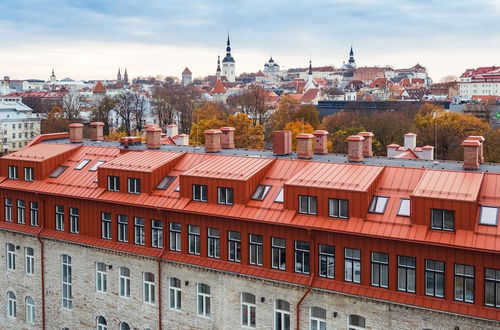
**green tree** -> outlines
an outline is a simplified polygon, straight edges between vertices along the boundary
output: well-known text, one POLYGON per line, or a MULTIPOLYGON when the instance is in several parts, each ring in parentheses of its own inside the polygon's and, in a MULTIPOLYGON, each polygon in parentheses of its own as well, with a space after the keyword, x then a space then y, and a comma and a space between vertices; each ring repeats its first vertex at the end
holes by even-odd
POLYGON ((192 123, 190 134, 190 144, 195 145, 205 145, 205 139, 204 134, 205 130, 212 129, 218 129, 225 126, 225 122, 218 119, 202 119, 192 123))
POLYGON ((320 125, 319 116, 319 112, 314 105, 308 104, 306 105, 301 105, 298 110, 295 111, 293 115, 292 119, 298 121, 302 121, 306 123, 308 123, 315 129, 317 129, 320 125))
POLYGON ((277 108, 272 115, 270 119, 270 129, 271 133, 276 130, 283 130, 286 124, 293 118, 294 114, 300 106, 300 102, 296 99, 290 96, 283 96, 280 100, 277 108))
POLYGON ((51 110, 47 114, 47 118, 41 121, 41 132, 42 134, 62 132, 68 132, 68 125, 71 123, 69 119, 66 118, 64 110, 58 106, 53 106, 51 110))

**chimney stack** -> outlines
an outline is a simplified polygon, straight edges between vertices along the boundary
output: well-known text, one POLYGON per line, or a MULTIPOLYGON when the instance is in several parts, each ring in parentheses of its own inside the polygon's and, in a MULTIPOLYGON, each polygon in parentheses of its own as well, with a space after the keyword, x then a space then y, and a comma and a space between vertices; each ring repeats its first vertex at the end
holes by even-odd
POLYGON ((314 153, 317 154, 327 154, 328 152, 327 141, 328 135, 328 131, 324 130, 316 130, 311 134, 313 134, 315 138, 314 149, 314 153))
POLYGON ((168 124, 166 128, 166 133, 168 137, 173 137, 178 135, 178 126, 175 124, 168 124))
POLYGON ((484 163, 484 153, 483 147, 485 139, 483 136, 468 136, 466 140, 480 141, 479 156, 479 162, 480 164, 484 163))
POLYGON ((427 145, 423 147, 422 146, 422 151, 419 156, 421 158, 419 159, 430 160, 434 160, 434 146, 427 145))
POLYGON ((90 135, 91 135, 90 139, 93 141, 103 141, 104 139, 103 131, 104 123, 100 122, 91 122, 90 125, 90 135))
POLYGON ((189 144, 189 135, 185 134, 179 134, 173 138, 176 145, 181 146, 188 146, 189 144))
POLYGON ((416 147, 416 139, 417 135, 413 133, 408 133, 404 135, 404 149, 407 150, 409 149, 414 150, 416 147))
POLYGON ((217 129, 210 129, 204 131, 205 141, 205 152, 215 153, 216 152, 220 152, 221 150, 221 137, 222 133, 221 130, 217 129))
POLYGON ((146 140, 147 148, 152 149, 156 149, 160 148, 161 142, 161 128, 155 125, 151 125, 153 126, 149 126, 146 130, 146 140))
POLYGON ((471 170, 477 170, 479 167, 479 159, 481 143, 477 140, 472 140, 466 139, 461 144, 464 148, 464 161, 463 165, 464 169, 471 170))
POLYGON ((364 140, 365 140, 363 136, 356 135, 352 135, 347 138, 348 144, 348 161, 353 162, 362 162, 364 158, 363 157, 363 150, 364 140))
POLYGON ((83 140, 83 127, 84 125, 80 123, 73 123, 69 125, 70 135, 70 142, 73 143, 81 143, 83 140))
POLYGON ((235 148, 234 139, 235 128, 233 127, 223 127, 220 129, 222 133, 221 140, 221 147, 224 149, 233 149, 235 148))
POLYGON ((290 131, 274 131, 273 134, 273 153, 276 155, 287 155, 292 153, 292 132, 290 131))
POLYGON ((372 147, 373 139, 374 134, 371 132, 361 132, 356 135, 364 137, 365 140, 363 142, 363 156, 366 157, 372 157, 373 155, 372 147))
POLYGON ((313 143, 314 135, 312 134, 306 133, 302 133, 297 135, 298 150, 297 154, 298 158, 311 159, 313 155, 313 143))
POLYGON ((387 157, 389 158, 393 158, 395 157, 400 153, 397 151, 400 146, 397 144, 391 144, 387 146, 387 157))

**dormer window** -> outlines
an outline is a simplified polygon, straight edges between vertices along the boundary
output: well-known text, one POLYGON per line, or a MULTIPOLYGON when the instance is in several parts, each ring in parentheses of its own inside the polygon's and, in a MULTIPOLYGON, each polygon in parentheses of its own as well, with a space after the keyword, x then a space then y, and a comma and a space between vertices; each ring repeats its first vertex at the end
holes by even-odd
POLYGON ((108 176, 108 190, 117 192, 120 191, 120 181, 118 176, 108 176))
POLYGON ((480 215, 479 220, 479 224, 496 226, 498 221, 498 214, 499 208, 497 207, 489 206, 485 206, 481 205, 480 215))
POLYGON ((453 231, 454 229, 454 211, 450 210, 438 209, 431 209, 431 228, 434 229, 442 230, 447 231, 453 231))
POLYGON ((140 180, 141 179, 135 178, 128 178, 128 192, 134 194, 139 194, 141 193, 140 180))
POLYGON ((9 165, 8 168, 8 173, 9 179, 18 179, 18 168, 17 166, 9 165))
POLYGON ((194 201, 207 202, 207 186, 205 185, 195 185, 197 184, 193 185, 193 199, 194 201))
POLYGON ((31 167, 25 167, 24 170, 24 179, 27 181, 34 181, 34 169, 31 167))
POLYGON ((402 197, 397 215, 409 217, 410 215, 410 200, 402 197))
POLYGON ((156 189, 161 190, 166 190, 175 179, 177 177, 173 176, 165 176, 156 187, 156 189))
POLYGON ((335 199, 331 198, 333 199, 329 199, 329 215, 330 217, 339 218, 344 218, 344 219, 348 218, 348 200, 340 199, 335 199))
POLYGON ((374 196, 370 205, 369 210, 370 213, 376 213, 383 214, 385 211, 389 197, 379 196, 374 196))
POLYGON ((312 215, 316 215, 317 213, 317 198, 314 196, 307 196, 299 195, 299 213, 312 215))
POLYGON ((222 187, 218 187, 218 203, 220 204, 229 205, 233 205, 233 188, 222 187))
POLYGON ((253 201, 254 200, 258 200, 262 201, 265 198, 271 187, 270 185, 259 185, 256 190, 252 196, 253 201))

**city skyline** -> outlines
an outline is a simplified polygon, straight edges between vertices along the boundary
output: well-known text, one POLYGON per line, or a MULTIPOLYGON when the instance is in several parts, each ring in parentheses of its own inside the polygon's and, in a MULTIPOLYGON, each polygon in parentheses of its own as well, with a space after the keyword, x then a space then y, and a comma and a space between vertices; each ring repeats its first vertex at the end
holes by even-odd
POLYGON ((339 67, 348 57, 349 47, 353 45, 358 66, 390 65, 396 68, 409 67, 419 63, 427 68, 430 76, 436 81, 448 74, 459 75, 467 68, 494 65, 500 51, 491 46, 500 35, 500 24, 496 18, 500 12, 500 4, 492 0, 484 1, 480 5, 472 1, 401 1, 397 2, 360 0, 347 1, 339 0, 292 5, 280 0, 272 3, 260 1, 233 3, 224 1, 208 5, 185 0, 182 4, 157 1, 138 3, 134 1, 102 3, 98 1, 39 1, 35 3, 24 1, 0 4, 0 36, 4 42, 0 56, 0 74, 19 79, 48 79, 53 66, 58 78, 89 79, 113 79, 119 67, 127 67, 131 77, 141 76, 172 75, 179 77, 184 67, 189 67, 194 77, 215 74, 217 55, 224 55, 226 37, 229 28, 237 73, 259 71, 271 54, 282 68, 306 67, 310 58, 315 66, 332 65, 339 67))

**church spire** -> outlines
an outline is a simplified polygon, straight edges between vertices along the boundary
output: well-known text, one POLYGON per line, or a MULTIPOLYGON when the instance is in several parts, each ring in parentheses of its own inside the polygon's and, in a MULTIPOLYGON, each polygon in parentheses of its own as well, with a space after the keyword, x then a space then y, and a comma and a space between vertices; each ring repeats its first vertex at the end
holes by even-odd
POLYGON ((309 68, 308 75, 312 75, 312 63, 310 59, 309 68))
POLYGON ((120 70, 120 67, 118 70, 117 77, 117 81, 120 82, 121 82, 122 78, 120 70))
POLYGON ((123 80, 125 84, 128 84, 129 82, 127 70, 127 69, 126 67, 124 72, 123 79, 123 80))
POLYGON ((227 43, 226 52, 226 57, 229 58, 231 57, 231 50, 230 43, 229 32, 228 35, 227 43))
POLYGON ((221 80, 221 74, 220 59, 220 55, 218 55, 217 65, 216 74, 217 80, 221 80))
POLYGON ((348 64, 355 68, 356 67, 356 63, 355 62, 353 48, 351 44, 351 48, 350 50, 348 64))

